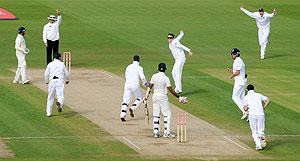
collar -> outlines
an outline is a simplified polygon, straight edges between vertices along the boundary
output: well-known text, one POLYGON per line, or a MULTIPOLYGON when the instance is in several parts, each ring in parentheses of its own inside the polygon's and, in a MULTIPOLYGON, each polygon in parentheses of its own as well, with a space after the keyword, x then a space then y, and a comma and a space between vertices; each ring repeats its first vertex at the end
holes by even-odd
POLYGON ((137 61, 133 61, 132 65, 133 64, 135 64, 139 65, 139 62, 137 61))
POLYGON ((249 93, 255 93, 255 91, 254 90, 250 90, 250 91, 247 92, 249 93))

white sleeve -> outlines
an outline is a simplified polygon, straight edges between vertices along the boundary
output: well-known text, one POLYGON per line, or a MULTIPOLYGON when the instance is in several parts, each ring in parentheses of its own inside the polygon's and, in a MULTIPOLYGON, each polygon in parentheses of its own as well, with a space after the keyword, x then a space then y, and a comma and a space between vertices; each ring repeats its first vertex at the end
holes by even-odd
POLYGON ((244 99, 243 106, 247 106, 248 104, 247 98, 245 97, 244 99))
POLYGON ((166 78, 166 85, 167 87, 171 87, 170 79, 167 77, 166 78))
POLYGON ((62 21, 62 16, 60 15, 58 16, 57 17, 57 21, 58 25, 60 25, 62 21))
POLYGON ((20 47, 21 45, 21 40, 18 38, 16 38, 15 43, 15 49, 20 51, 24 52, 24 49, 20 47))
POLYGON ((267 16, 271 18, 275 16, 275 14, 273 13, 269 14, 268 12, 267 15, 267 16))
POLYGON ((45 83, 48 83, 49 81, 50 70, 49 65, 48 65, 44 73, 44 79, 45 83))
POLYGON ((64 73, 66 77, 66 80, 69 81, 70 77, 69 78, 69 73, 66 68, 65 65, 63 65, 64 69, 64 73))
POLYGON ((265 101, 269 98, 265 96, 261 94, 260 94, 260 97, 262 101, 265 101))
POLYGON ((152 76, 150 82, 150 84, 154 84, 154 76, 152 76))
POLYGON ((242 11, 247 15, 253 18, 257 18, 255 14, 251 12, 250 12, 247 10, 243 8, 240 8, 241 10, 242 11))
POLYGON ((179 41, 183 38, 184 34, 184 32, 180 32, 180 34, 175 38, 179 41))
POLYGON ((188 52, 192 51, 187 47, 183 45, 178 41, 176 44, 176 46, 181 48, 188 52))
POLYGON ((46 24, 43 29, 43 41, 46 45, 47 42, 47 39, 46 34, 47 36, 46 28, 46 24))
POLYGON ((143 68, 142 67, 137 71, 139 72, 139 76, 143 83, 144 85, 147 81, 146 78, 144 74, 143 68))

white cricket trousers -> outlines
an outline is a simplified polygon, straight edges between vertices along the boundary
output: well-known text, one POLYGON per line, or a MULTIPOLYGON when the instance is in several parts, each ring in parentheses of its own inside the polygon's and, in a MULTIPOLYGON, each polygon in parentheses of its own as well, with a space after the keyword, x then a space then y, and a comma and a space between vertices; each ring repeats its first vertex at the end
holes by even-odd
POLYGON ((175 62, 173 66, 172 73, 173 79, 175 83, 175 92, 179 93, 182 92, 182 74, 184 65, 186 61, 186 58, 179 58, 175 59, 175 62))
POLYGON ((270 28, 267 28, 263 29, 259 29, 258 32, 259 45, 261 46, 261 51, 260 49, 261 55, 262 56, 264 56, 266 51, 267 46, 270 32, 270 28))
POLYGON ((47 106, 46 110, 47 114, 52 114, 52 107, 54 102, 55 94, 57 98, 57 102, 59 102, 61 106, 62 107, 63 107, 64 99, 64 81, 59 79, 54 79, 50 81, 48 85, 48 91, 47 106))
POLYGON ((243 84, 235 82, 233 89, 232 95, 232 99, 241 111, 244 113, 243 105, 244 101, 245 93, 245 84, 247 83, 247 79, 245 77, 244 81, 245 83, 243 84))
POLYGON ((160 127, 159 123, 160 119, 160 112, 162 112, 164 119, 164 134, 169 134, 171 130, 170 131, 171 123, 171 109, 170 109, 167 95, 153 94, 153 133, 159 133, 160 131, 160 127))
POLYGON ((142 91, 141 91, 139 83, 125 83, 124 90, 123 100, 122 104, 120 117, 125 119, 128 108, 128 106, 131 100, 132 96, 133 95, 134 95, 136 99, 134 103, 132 105, 132 110, 135 111, 140 105, 142 101, 143 95, 142 91))
POLYGON ((261 146, 261 137, 263 137, 264 139, 265 135, 264 133, 265 127, 265 116, 263 115, 249 115, 249 124, 252 132, 252 136, 256 145, 256 147, 261 146))
POLYGON ((21 77, 21 79, 23 83, 26 79, 27 81, 26 68, 26 62, 25 58, 26 54, 22 53, 24 52, 16 51, 16 55, 18 62, 18 66, 16 72, 15 78, 14 79, 15 81, 19 81, 21 77))

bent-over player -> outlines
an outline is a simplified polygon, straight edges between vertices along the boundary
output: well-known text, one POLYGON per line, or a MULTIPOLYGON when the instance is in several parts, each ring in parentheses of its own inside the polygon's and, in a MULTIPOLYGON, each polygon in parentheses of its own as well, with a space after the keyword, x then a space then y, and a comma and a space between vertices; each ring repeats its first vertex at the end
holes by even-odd
POLYGON ((187 47, 181 44, 180 41, 184 35, 184 31, 180 31, 180 34, 175 38, 174 34, 170 33, 169 33, 167 38, 168 38, 169 47, 173 56, 175 60, 175 62, 173 66, 172 73, 173 79, 175 83, 175 92, 179 94, 182 93, 182 82, 181 78, 182 78, 183 67, 186 61, 184 50, 187 51, 190 56, 192 55, 192 54, 191 50, 187 47))
POLYGON ((166 76, 165 72, 167 68, 165 63, 160 63, 158 66, 158 70, 159 72, 153 75, 150 82, 150 85, 147 90, 145 99, 147 100, 151 90, 153 86, 154 89, 153 98, 153 136, 156 138, 160 137, 160 127, 159 123, 160 117, 160 113, 161 111, 164 117, 164 132, 163 137, 170 138, 174 138, 175 136, 171 132, 171 109, 170 109, 168 100, 167 91, 168 90, 177 98, 179 98, 179 102, 183 103, 187 103, 187 99, 188 98, 179 96, 173 89, 170 83, 170 79, 166 76))
POLYGON ((240 7, 240 8, 244 13, 253 18, 257 21, 256 22, 258 29, 258 35, 259 45, 261 46, 260 53, 261 59, 264 59, 265 57, 265 52, 267 47, 270 31, 270 18, 272 18, 276 13, 275 8, 271 14, 264 12, 264 8, 260 8, 258 12, 250 12, 247 10, 243 8, 243 6, 240 7))
POLYGON ((241 119, 245 119, 247 117, 247 113, 245 112, 243 108, 243 104, 245 93, 245 86, 247 82, 247 74, 246 74, 244 61, 241 59, 240 54, 240 50, 236 48, 233 48, 231 51, 231 57, 234 61, 232 69, 231 68, 227 68, 227 71, 231 73, 230 79, 234 78, 235 83, 234 84, 232 95, 232 99, 242 112, 243 114, 241 118, 241 119))
POLYGON ((266 141, 264 132, 265 128, 265 119, 264 110, 268 105, 271 101, 267 97, 261 94, 254 91, 254 87, 253 85, 249 85, 247 86, 248 94, 245 96, 244 101, 244 110, 249 112, 249 124, 252 132, 252 136, 256 145, 255 150, 262 150, 266 145, 266 141))
POLYGON ((54 60, 50 63, 48 64, 44 74, 45 83, 48 84, 48 93, 47 104, 46 113, 49 118, 52 114, 52 108, 55 96, 56 94, 57 98, 57 102, 56 104, 57 106, 58 112, 62 112, 62 109, 64 101, 64 76, 66 76, 66 84, 70 83, 69 82, 69 74, 64 64, 61 60, 61 54, 57 52, 57 53, 54 54, 54 60))
POLYGON ((143 84, 149 87, 149 83, 148 83, 144 74, 143 68, 139 65, 140 57, 136 54, 133 58, 133 63, 127 66, 125 73, 125 77, 126 81, 125 82, 123 100, 121 108, 120 118, 122 122, 126 121, 125 119, 127 112, 128 106, 131 100, 132 95, 134 95, 136 99, 135 101, 129 109, 130 115, 132 117, 134 117, 134 112, 140 105, 142 101, 143 95, 143 94, 140 88, 140 80, 142 80, 143 84))

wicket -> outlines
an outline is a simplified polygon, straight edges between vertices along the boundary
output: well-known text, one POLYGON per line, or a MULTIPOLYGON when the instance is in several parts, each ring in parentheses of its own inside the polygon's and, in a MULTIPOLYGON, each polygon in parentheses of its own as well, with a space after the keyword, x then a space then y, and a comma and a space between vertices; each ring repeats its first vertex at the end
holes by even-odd
POLYGON ((63 61, 70 75, 71 69, 71 52, 63 52, 63 61))
POLYGON ((183 142, 181 143, 187 142, 187 117, 186 113, 182 114, 184 113, 178 113, 177 116, 177 142, 183 142))

